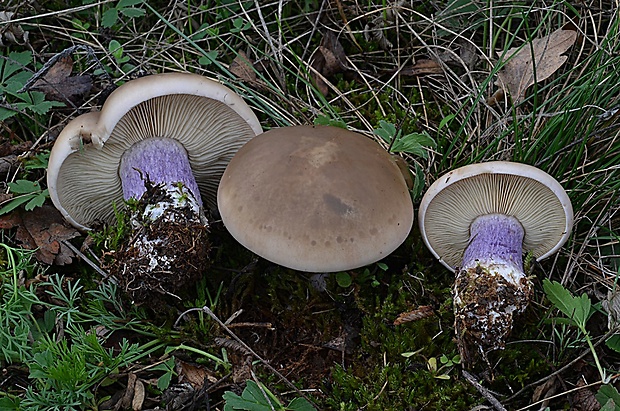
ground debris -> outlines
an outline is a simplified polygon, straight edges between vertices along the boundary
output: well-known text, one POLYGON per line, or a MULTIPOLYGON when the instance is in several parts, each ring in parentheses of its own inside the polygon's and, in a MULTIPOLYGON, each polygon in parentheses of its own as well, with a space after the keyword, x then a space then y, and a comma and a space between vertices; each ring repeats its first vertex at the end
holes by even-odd
POLYGON ((578 390, 573 394, 572 399, 572 404, 571 411, 598 411, 601 409, 601 405, 597 399, 594 392, 585 386, 587 385, 581 377, 577 383, 577 387, 583 387, 583 389, 578 390))
POLYGON ((434 315, 434 309, 430 306, 421 306, 416 309, 408 312, 402 313, 394 320, 394 325, 399 325, 403 324, 407 322, 417 321, 421 319, 427 318, 434 315))
MULTIPOLYGON (((105 267, 135 303, 148 305, 161 308, 161 297, 170 296, 178 299, 177 293, 200 279, 208 266, 210 245, 208 239, 208 225, 198 216, 190 203, 176 204, 178 199, 173 198, 163 185, 155 185, 148 183, 147 188, 136 209, 131 212, 131 223, 133 230, 128 239, 114 253, 114 260, 105 267)), ((179 198, 192 194, 184 192, 179 198)))
POLYGON ((321 43, 311 59, 311 67, 315 70, 310 74, 320 92, 326 97, 329 92, 329 88, 324 79, 329 79, 334 75, 348 70, 346 63, 346 55, 344 49, 334 33, 327 31, 323 36, 321 43))
POLYGON ((63 242, 81 235, 75 228, 68 226, 60 214, 53 206, 44 205, 33 212, 28 212, 21 210, 17 210, 7 215, 0 217, 0 228, 5 229, 17 228, 16 239, 21 242, 23 247, 30 250, 36 249, 35 257, 38 261, 49 265, 53 264, 58 265, 70 264, 76 255, 63 242))
POLYGON ((56 101, 76 103, 89 93, 92 87, 92 79, 90 75, 83 75, 71 76, 73 68, 73 60, 70 55, 65 55, 56 60, 53 65, 48 68, 46 73, 31 86, 32 90, 43 92, 47 99, 56 101))
POLYGON ((506 52, 504 59, 506 63, 498 73, 498 78, 495 84, 501 88, 486 101, 491 105, 500 101, 506 90, 510 96, 514 104, 518 104, 524 97, 526 90, 535 83, 545 80, 558 70, 566 61, 568 57, 563 55, 575 42, 577 38, 577 31, 560 29, 546 36, 532 40, 530 44, 510 49, 506 52))
POLYGON ((239 50, 235 58, 231 63, 229 68, 230 72, 240 79, 245 82, 252 83, 256 82, 257 78, 256 70, 252 62, 243 50, 239 50))
POLYGON ((0 11, 0 47, 5 47, 12 44, 17 45, 24 45, 28 43, 29 37, 29 32, 24 30, 21 25, 12 23, 4 24, 11 21, 15 16, 15 12, 0 11))

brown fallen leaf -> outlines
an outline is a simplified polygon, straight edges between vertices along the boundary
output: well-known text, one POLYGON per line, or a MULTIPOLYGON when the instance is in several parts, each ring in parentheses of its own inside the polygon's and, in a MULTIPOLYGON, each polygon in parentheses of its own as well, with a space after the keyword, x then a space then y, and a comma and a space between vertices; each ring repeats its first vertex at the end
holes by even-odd
POLYGON ((133 398, 131 403, 133 411, 138 411, 142 410, 142 408, 145 398, 146 393, 144 384, 138 378, 135 383, 133 398))
POLYGON ((403 324, 407 322, 417 321, 421 319, 429 317, 434 315, 434 309, 430 306, 421 306, 414 310, 409 312, 401 313, 394 321, 393 325, 399 325, 403 324))
POLYGON ((526 90, 532 85, 548 78, 564 64, 568 57, 563 55, 575 42, 577 37, 576 31, 559 29, 547 36, 532 40, 530 44, 508 50, 505 57, 507 61, 498 74, 498 78, 495 84, 501 88, 486 101, 491 105, 501 100, 502 96, 507 91, 515 104, 523 100, 526 90))
POLYGON ((21 25, 11 23, 5 24, 16 18, 16 17, 14 12, 0 11, 0 24, 0 35, 0 47, 4 46, 8 46, 12 44, 23 45, 28 43, 29 33, 28 31, 24 31, 21 25))
POLYGON ((203 388, 205 382, 212 384, 218 380, 213 373, 203 366, 186 362, 176 358, 176 362, 175 366, 178 376, 179 383, 189 383, 197 391, 203 388))
POLYGON ((575 391, 572 397, 572 411, 598 411, 601 409, 601 405, 596 398, 595 393, 591 389, 586 387, 586 384, 581 377, 577 382, 576 387, 581 387, 582 389, 575 391))
POLYGON ((443 70, 441 66, 435 61, 430 59, 418 59, 414 65, 406 66, 400 70, 400 74, 406 76, 420 76, 432 74, 443 74, 443 70))
POLYGON ((251 61, 243 50, 238 50, 237 55, 231 63, 229 69, 230 72, 243 81, 251 83, 256 81, 257 77, 256 72, 251 61))
POLYGON ((61 215, 53 206, 48 205, 44 205, 33 212, 27 212, 22 210, 18 210, 4 216, 0 217, 0 228, 5 229, 10 229, 17 226, 16 239, 21 242, 23 247, 27 249, 38 249, 35 253, 35 258, 40 262, 51 265, 51 264, 60 265, 70 264, 76 255, 62 242, 81 235, 76 229, 67 225, 61 215))
POLYGON ((319 90, 325 97, 328 93, 329 89, 323 78, 328 79, 338 73, 348 70, 346 63, 346 55, 342 46, 335 34, 328 30, 323 36, 321 43, 311 60, 311 67, 315 70, 311 72, 311 77, 319 90))
POLYGON ((73 61, 71 56, 67 55, 58 59, 49 69, 45 75, 34 83, 31 88, 33 90, 43 92, 49 100, 54 100, 64 102, 69 101, 73 103, 77 102, 84 96, 89 93, 92 86, 92 80, 90 75, 85 75, 71 76, 73 68, 73 61))

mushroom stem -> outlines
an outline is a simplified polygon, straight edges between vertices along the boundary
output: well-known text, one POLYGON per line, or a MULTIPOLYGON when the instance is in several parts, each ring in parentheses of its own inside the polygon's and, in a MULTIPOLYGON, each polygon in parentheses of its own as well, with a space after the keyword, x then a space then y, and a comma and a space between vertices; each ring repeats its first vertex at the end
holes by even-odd
POLYGON ((119 168, 124 198, 139 200, 137 208, 131 211, 130 221, 133 232, 129 243, 121 248, 114 273, 125 290, 135 302, 148 302, 148 290, 155 290, 163 294, 173 295, 186 285, 199 279, 207 263, 209 245, 207 237, 208 225, 202 209, 202 203, 197 183, 192 173, 187 153, 183 146, 172 138, 149 138, 135 144, 123 154, 119 168))
POLYGON ((119 173, 122 183, 123 194, 126 201, 131 198, 140 199, 146 191, 146 181, 156 184, 164 184, 169 187, 181 183, 192 193, 198 204, 202 205, 199 189, 192 172, 187 153, 184 147, 177 141, 171 138, 149 138, 136 143, 123 154, 119 169, 119 173))
POLYGON ((525 230, 515 217, 497 214, 479 216, 470 226, 470 242, 464 253, 462 266, 457 270, 454 294, 455 325, 460 353, 466 364, 472 359, 471 352, 473 347, 486 361, 488 352, 504 348, 506 338, 512 329, 514 317, 526 309, 532 294, 532 285, 523 270, 522 244, 525 230))

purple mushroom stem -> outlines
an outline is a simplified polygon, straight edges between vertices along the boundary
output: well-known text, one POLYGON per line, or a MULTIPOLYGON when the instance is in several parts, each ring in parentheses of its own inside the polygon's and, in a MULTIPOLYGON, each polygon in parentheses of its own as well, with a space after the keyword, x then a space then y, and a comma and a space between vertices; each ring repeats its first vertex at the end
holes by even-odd
POLYGON ((498 268, 502 266, 515 275, 523 274, 523 245, 524 231, 522 225, 515 217, 498 214, 490 214, 478 217, 470 226, 470 242, 463 256, 462 269, 469 269, 479 265, 491 268, 498 268))
POLYGON ((512 329, 515 316, 525 311, 532 294, 532 285, 523 270, 523 248, 524 230, 521 224, 515 217, 499 214, 490 214, 477 217, 470 226, 470 242, 463 256, 463 266, 457 269, 454 293, 455 327, 459 337, 458 344, 460 352, 465 364, 470 363, 472 356, 472 349, 478 352, 488 364, 487 353, 495 350, 504 348, 506 339, 512 329))
POLYGON ((126 200, 131 198, 140 199, 146 190, 145 179, 155 184, 165 184, 167 190, 176 189, 180 183, 193 195, 198 205, 202 205, 199 189, 191 169, 187 152, 179 142, 171 138, 149 138, 135 144, 123 154, 119 170, 119 174, 121 179, 124 198, 126 200))

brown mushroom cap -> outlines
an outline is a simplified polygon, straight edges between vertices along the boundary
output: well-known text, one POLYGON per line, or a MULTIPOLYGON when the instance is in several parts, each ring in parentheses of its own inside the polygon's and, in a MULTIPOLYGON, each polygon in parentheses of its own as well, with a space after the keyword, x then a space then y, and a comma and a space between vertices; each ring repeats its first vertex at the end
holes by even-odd
POLYGON ((490 214, 502 214, 515 217, 521 224, 524 230, 523 248, 525 252, 531 252, 538 261, 556 252, 564 243, 570 234, 573 222, 573 211, 570 199, 560 184, 552 176, 537 168, 524 164, 500 161, 495 161, 465 166, 447 173, 434 182, 425 194, 420 205, 418 221, 424 241, 433 254, 448 268, 453 271, 456 267, 461 265, 463 253, 470 240, 470 225, 479 216, 490 214))
POLYGON ((123 198, 118 168, 122 154, 135 143, 153 137, 172 138, 181 143, 187 152, 191 167, 203 198, 208 205, 215 207, 217 186, 228 161, 243 144, 262 131, 260 124, 249 106, 233 91, 221 84, 199 75, 187 73, 165 73, 132 80, 119 87, 107 99, 100 112, 85 114, 74 119, 64 128, 53 147, 48 166, 48 186, 53 203, 71 224, 81 229, 88 229, 97 222, 109 223, 114 220, 113 203, 122 206, 123 198))
POLYGON ((395 250, 408 237, 413 221, 413 206, 404 177, 394 159, 376 143, 360 134, 334 127, 318 126, 296 126, 274 129, 255 137, 237 152, 224 173, 218 191, 218 207, 227 229, 242 245, 268 260, 287 267, 307 272, 332 272, 356 268, 377 261, 395 250))

